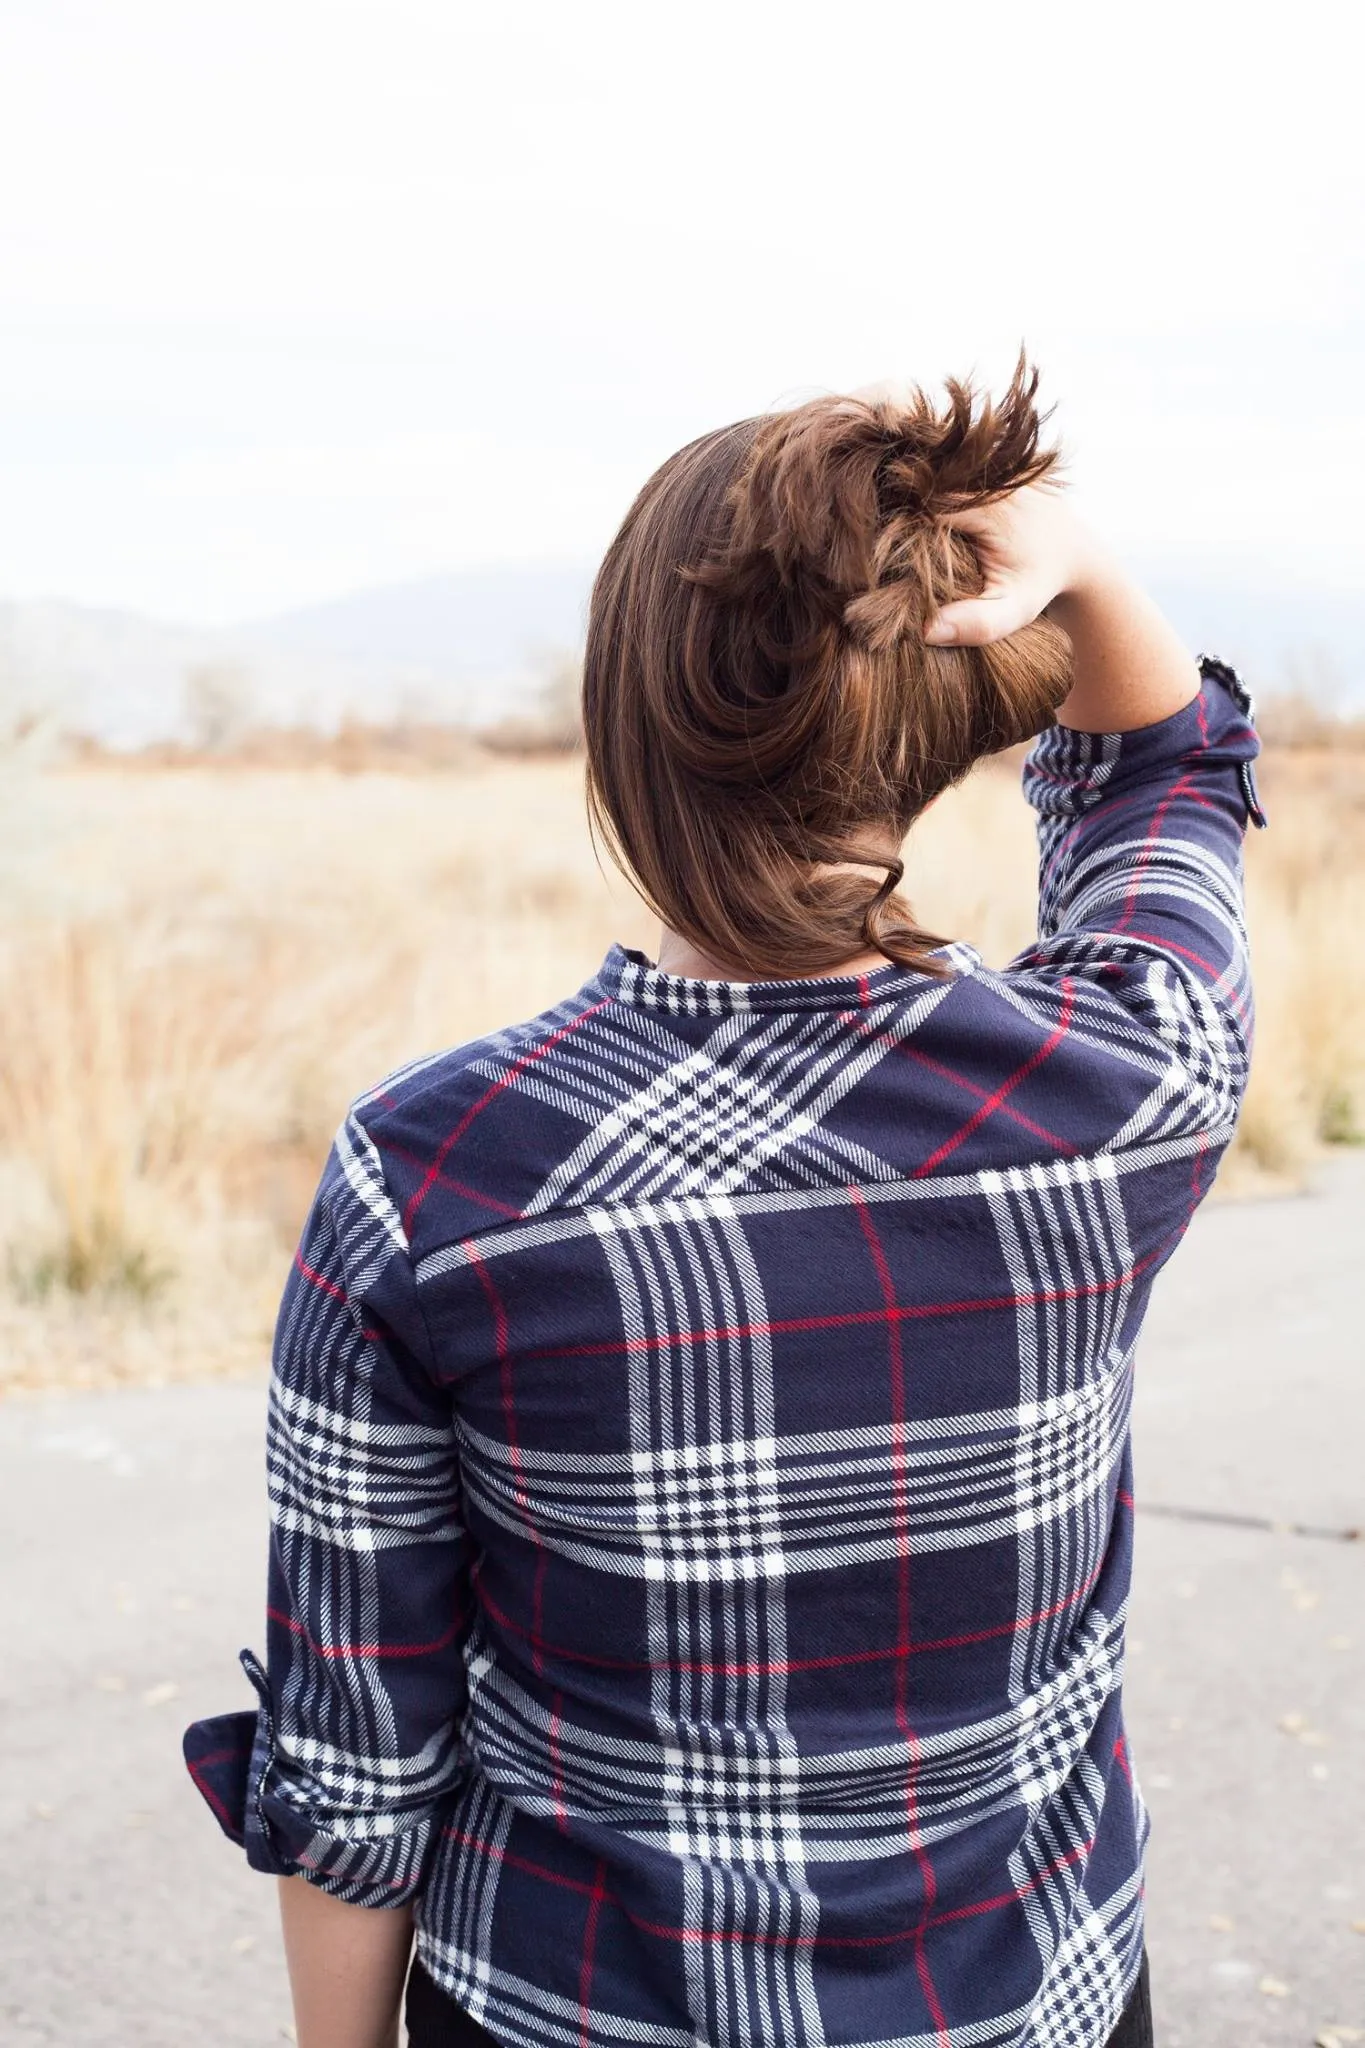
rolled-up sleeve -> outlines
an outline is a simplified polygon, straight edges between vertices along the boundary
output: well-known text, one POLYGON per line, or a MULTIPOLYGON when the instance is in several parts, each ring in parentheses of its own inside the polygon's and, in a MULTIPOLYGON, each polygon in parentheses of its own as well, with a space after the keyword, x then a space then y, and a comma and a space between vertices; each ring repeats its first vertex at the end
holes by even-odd
POLYGON ((1090 734, 1059 726, 1040 737, 1025 763, 1023 790, 1038 814, 1040 854, 1039 937, 1006 971, 1022 980, 1065 985, 1078 1028, 1117 1058, 1149 1067, 1155 1082, 1138 1116, 1110 1142, 1120 1144, 1194 1129, 1229 1134, 1247 1082, 1252 1036, 1252 1007, 1242 868, 1242 845, 1248 820, 1265 825, 1251 767, 1259 751, 1250 698, 1233 670, 1205 656, 1199 694, 1171 718, 1128 733, 1090 734))
POLYGON ((198 1722, 186 1732, 185 1755, 192 1776, 224 1828, 259 1870, 300 1873, 342 1898, 365 1905, 399 1905, 420 1891, 446 1806, 463 1772, 461 1727, 466 1697, 463 1651, 470 1613, 470 1548, 460 1512, 459 1474, 449 1397, 435 1374, 402 1227, 367 1131, 353 1115, 339 1132, 286 1286, 277 1325, 269 1404, 268 1461, 271 1524, 266 1661, 242 1653, 259 1701, 257 1710, 198 1722))

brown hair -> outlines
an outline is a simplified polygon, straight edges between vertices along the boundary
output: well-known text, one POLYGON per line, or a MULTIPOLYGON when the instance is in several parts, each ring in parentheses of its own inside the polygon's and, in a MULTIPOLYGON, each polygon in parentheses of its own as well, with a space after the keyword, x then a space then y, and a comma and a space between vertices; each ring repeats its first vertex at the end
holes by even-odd
POLYGON ((902 839, 916 816, 981 757, 1029 737, 1048 724, 1069 686, 1069 643, 1046 619, 985 648, 925 646, 922 627, 939 605, 982 589, 981 562, 948 518, 1045 476, 1057 458, 1038 444, 1037 377, 1022 360, 998 404, 951 380, 941 408, 916 389, 906 401, 828 397, 721 429, 679 450, 647 481, 605 557, 591 597, 583 689, 590 817, 595 828, 662 922, 726 965, 760 977, 820 973, 869 948, 905 965, 946 972, 896 889, 904 870, 876 831, 902 839))

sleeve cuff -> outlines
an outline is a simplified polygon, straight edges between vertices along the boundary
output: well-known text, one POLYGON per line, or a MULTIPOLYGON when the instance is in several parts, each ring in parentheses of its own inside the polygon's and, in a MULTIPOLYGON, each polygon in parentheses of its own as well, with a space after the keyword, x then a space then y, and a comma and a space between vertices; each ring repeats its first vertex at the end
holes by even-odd
POLYGON ((244 1650, 240 1660, 258 1695, 259 1707, 193 1722, 183 1737, 183 1752, 190 1777, 227 1837, 244 1850, 250 1867, 271 1875, 299 1875, 351 1902, 369 1906, 400 1906, 420 1892, 438 1821, 430 1810, 395 1816, 365 1816, 345 1838, 325 1830, 298 1802, 283 1795, 276 1766, 276 1739, 268 1681, 256 1656, 244 1650))
POLYGON ((1155 724, 1120 733, 1093 734, 1058 725, 1039 735, 1024 764, 1024 791, 1031 804, 1044 817, 1078 818, 1109 795, 1180 765, 1199 761, 1210 767, 1235 767, 1249 820, 1260 828, 1268 823, 1256 788, 1252 764, 1260 751, 1251 696, 1235 670, 1215 657, 1200 655, 1198 665, 1202 681, 1200 692, 1186 706, 1155 724))
POLYGON ((185 1731, 182 1745, 186 1766, 194 1784, 226 1836, 238 1846, 244 1846, 252 1752, 258 1716, 249 1710, 198 1720, 185 1731))

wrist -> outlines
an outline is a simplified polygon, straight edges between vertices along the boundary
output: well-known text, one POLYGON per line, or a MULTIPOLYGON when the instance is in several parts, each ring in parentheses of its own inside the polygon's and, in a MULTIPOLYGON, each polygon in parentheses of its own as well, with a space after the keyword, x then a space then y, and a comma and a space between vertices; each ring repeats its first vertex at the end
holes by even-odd
POLYGON ((1059 723, 1092 732, 1123 732, 1158 723, 1191 702, 1201 688, 1199 670, 1183 642, 1146 593, 1115 564, 1096 565, 1048 611, 1070 640, 1072 652, 1072 688, 1056 714, 1059 723))

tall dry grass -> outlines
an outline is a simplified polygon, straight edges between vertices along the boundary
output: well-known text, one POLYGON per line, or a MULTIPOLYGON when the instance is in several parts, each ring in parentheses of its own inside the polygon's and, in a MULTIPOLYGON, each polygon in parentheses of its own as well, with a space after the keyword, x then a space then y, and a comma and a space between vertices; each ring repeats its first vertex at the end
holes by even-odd
MULTIPOLYGON (((440 773, 337 772, 86 767, 32 778, 4 809, 11 828, 0 855, 13 914, 0 947, 0 1371, 10 1386, 176 1377, 260 1365, 285 1263, 328 1143, 347 1100, 402 1060, 533 1013, 579 984, 614 937, 650 947, 650 924, 621 885, 599 874, 584 829, 576 762, 494 759, 471 753, 440 773)), ((1296 750, 1268 758, 1263 782, 1275 827, 1248 847, 1261 1016, 1255 1076, 1226 1185, 1285 1185, 1306 1170, 1318 1145, 1351 1137, 1365 1120, 1365 757, 1296 750)), ((995 764, 935 808, 911 844, 910 888, 925 919, 1002 961, 1028 938, 1033 917, 1032 825, 1011 770, 995 764)))
POLYGON ((1229 1186, 1254 1185, 1257 1174, 1281 1181, 1298 1181, 1321 1146, 1365 1141, 1365 752, 1275 751, 1263 758, 1261 782, 1272 823, 1269 832, 1253 835, 1247 851, 1250 926, 1257 986, 1257 1037, 1252 1079, 1228 1176, 1229 1186))

